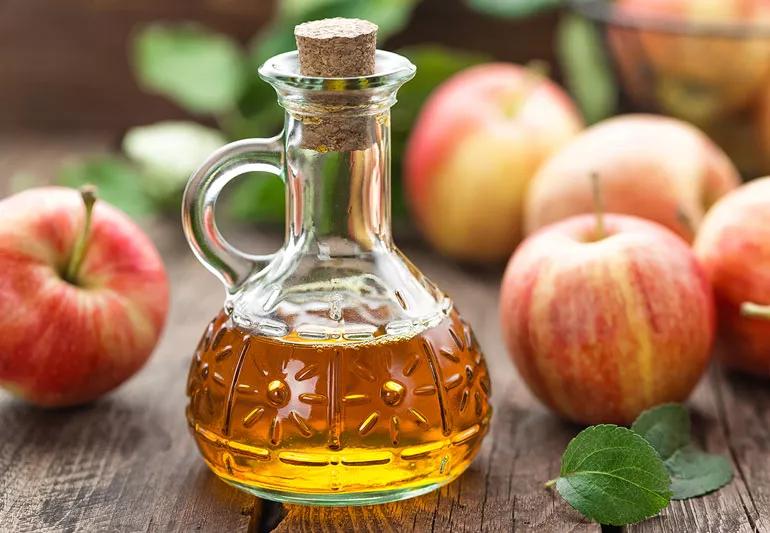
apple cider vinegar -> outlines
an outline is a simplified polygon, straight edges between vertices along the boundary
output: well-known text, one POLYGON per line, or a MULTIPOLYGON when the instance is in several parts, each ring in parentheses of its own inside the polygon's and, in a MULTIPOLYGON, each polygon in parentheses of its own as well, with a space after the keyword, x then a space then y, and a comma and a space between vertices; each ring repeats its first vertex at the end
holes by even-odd
POLYGON ((229 144, 212 155, 190 178, 183 200, 183 228, 196 257, 225 284, 224 307, 202 335, 189 372, 187 420, 204 460, 216 475, 238 488, 267 499, 317 505, 369 504, 400 500, 428 492, 456 478, 470 465, 491 422, 490 381, 482 354, 468 324, 461 319, 451 299, 414 266, 394 244, 391 233, 390 194, 390 111, 398 88, 413 76, 416 68, 404 57, 376 49, 376 25, 366 21, 336 18, 305 23, 294 28, 299 50, 272 57, 258 71, 275 89, 286 112, 284 132, 270 139, 246 139, 229 144), (215 205, 219 192, 234 176, 255 170, 273 172, 286 182, 286 231, 283 247, 269 255, 252 255, 229 245, 216 227, 215 205))
POLYGON ((415 487, 425 487, 425 492, 454 478, 468 466, 487 430, 491 412, 489 375, 472 332, 453 310, 436 325, 412 337, 383 336, 373 341, 337 340, 312 341, 295 335, 278 338, 255 335, 234 326, 224 311, 208 326, 194 357, 188 380, 188 421, 207 464, 223 479, 257 494, 268 496, 273 492, 327 495, 349 494, 352 504, 358 492, 364 500, 367 492, 386 491, 391 501, 399 490, 411 496, 415 487))

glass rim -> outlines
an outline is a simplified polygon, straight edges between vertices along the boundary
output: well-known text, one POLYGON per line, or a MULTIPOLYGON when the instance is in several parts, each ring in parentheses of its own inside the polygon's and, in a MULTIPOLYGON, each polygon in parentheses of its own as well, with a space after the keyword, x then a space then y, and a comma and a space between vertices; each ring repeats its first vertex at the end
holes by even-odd
POLYGON ((591 20, 627 29, 644 30, 670 34, 698 37, 713 37, 737 39, 770 38, 770 24, 762 24, 746 22, 722 22, 684 21, 669 17, 642 15, 637 15, 630 13, 624 13, 614 8, 614 3, 610 0, 568 0, 569 7, 577 13, 591 20))
POLYGON ((331 91, 337 91, 364 90, 387 87, 397 87, 410 79, 415 75, 416 67, 405 57, 392 52, 381 50, 376 50, 375 57, 376 72, 371 75, 355 77, 328 78, 324 77, 306 76, 299 73, 298 51, 294 50, 277 55, 269 59, 259 67, 258 74, 264 80, 274 85, 306 90, 331 91))

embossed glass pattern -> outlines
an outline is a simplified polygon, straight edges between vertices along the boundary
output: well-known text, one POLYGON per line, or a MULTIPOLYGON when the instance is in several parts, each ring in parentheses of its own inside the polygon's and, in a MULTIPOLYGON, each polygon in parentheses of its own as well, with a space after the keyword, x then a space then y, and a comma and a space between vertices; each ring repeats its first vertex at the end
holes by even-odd
POLYGON ((475 456, 490 421, 490 383, 483 357, 470 327, 461 319, 451 300, 408 261, 392 242, 390 230, 390 109, 399 86, 414 74, 414 66, 398 55, 377 51, 377 73, 369 77, 340 79, 310 78, 297 74, 296 52, 275 57, 259 70, 264 79, 275 87, 286 114, 284 133, 270 140, 250 139, 230 144, 212 156, 191 179, 185 194, 183 214, 186 235, 197 256, 228 288, 224 306, 205 331, 195 353, 188 378, 188 421, 205 461, 218 476, 243 489, 270 499, 329 505, 391 501, 427 492, 457 477, 475 456), (251 256, 230 246, 215 227, 214 206, 219 191, 236 175, 255 170, 266 170, 280 175, 287 185, 287 230, 283 248, 268 256, 251 256), (337 148, 349 145, 339 140, 340 130, 354 137, 349 150, 331 150, 318 135, 326 130, 318 125, 332 126, 337 148))

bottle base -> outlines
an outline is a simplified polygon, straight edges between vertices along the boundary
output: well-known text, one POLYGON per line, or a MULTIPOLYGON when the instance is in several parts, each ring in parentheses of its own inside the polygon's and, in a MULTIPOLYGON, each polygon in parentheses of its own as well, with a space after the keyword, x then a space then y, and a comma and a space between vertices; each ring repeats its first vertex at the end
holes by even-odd
POLYGON ((361 506, 383 504, 407 499, 423 495, 439 488, 455 479, 451 478, 421 486, 364 492, 340 493, 341 494, 329 493, 325 494, 315 493, 286 492, 247 484, 219 476, 222 480, 238 489, 258 497, 269 500, 284 503, 318 506, 361 506))
POLYGON ((204 460, 218 477, 249 493, 272 500, 319 505, 365 505, 400 500, 428 492, 455 479, 471 464, 488 430, 491 414, 489 377, 484 360, 470 329, 453 309, 445 319, 414 337, 388 337, 370 342, 295 342, 258 336, 231 324, 228 314, 222 313, 210 324, 193 359, 188 382, 187 421, 204 460))

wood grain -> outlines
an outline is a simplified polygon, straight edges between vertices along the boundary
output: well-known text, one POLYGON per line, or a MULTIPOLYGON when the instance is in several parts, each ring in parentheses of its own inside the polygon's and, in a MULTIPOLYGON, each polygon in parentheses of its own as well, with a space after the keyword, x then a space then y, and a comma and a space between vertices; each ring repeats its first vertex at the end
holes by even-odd
MULTIPOLYGON (((256 500, 225 485, 206 469, 188 433, 183 416, 185 379, 192 350, 204 326, 222 303, 223 291, 216 280, 189 253, 176 220, 154 220, 143 223, 166 259, 172 286, 171 314, 164 336, 150 363, 122 388, 97 403, 82 408, 48 411, 34 409, 0 392, 0 532, 9 531, 315 531, 600 531, 600 526, 586 522, 554 493, 543 489, 543 482, 557 475, 561 451, 579 429, 557 420, 534 401, 515 373, 504 351, 497 319, 498 271, 468 271, 427 253, 423 247, 410 245, 405 250, 418 266, 453 297, 464 317, 473 325, 486 354, 493 382, 494 418, 490 434, 469 471, 449 486, 420 498, 382 506, 355 508, 300 507, 256 500)), ((702 448, 729 456, 735 464, 736 478, 728 487, 704 497, 672 504, 661 516, 628 528, 628 532, 731 532, 770 531, 770 388, 766 382, 728 374, 714 366, 691 400, 696 438, 702 448)), ((68 156, 105 150, 110 141, 99 138, 44 139, 0 136, 0 195, 9 191, 9 177, 20 172, 49 176, 68 156)), ((239 244, 255 251, 268 251, 279 246, 280 236, 251 231, 243 227, 230 229, 239 244)))
MULTIPOLYGON (((749 485, 740 472, 750 464, 731 452, 733 447, 728 429, 730 421, 724 406, 724 390, 733 390, 735 383, 726 378, 724 372, 715 364, 689 401, 692 415, 694 439, 697 445, 708 452, 721 454, 732 459, 735 477, 731 483, 717 492, 697 498, 681 501, 675 501, 659 516, 626 528, 631 533, 701 531, 730 533, 760 531, 760 511, 752 500, 752 492, 756 490, 756 485, 749 485)), ((765 391, 750 402, 766 405, 770 395, 765 391)), ((767 458, 767 433, 765 432, 764 445, 761 440, 752 443, 750 447, 756 452, 758 446, 764 446, 767 458)), ((745 404, 736 414, 746 409, 754 410, 749 404, 745 404)), ((767 475, 767 462, 765 461, 765 475, 767 475)))
MULTIPOLYGON (((256 501, 215 479, 200 460, 184 420, 184 382, 192 350, 211 313, 221 304, 222 290, 186 250, 177 222, 147 222, 145 226, 165 257, 172 286, 171 310, 168 324, 159 347, 148 365, 126 385, 97 403, 81 408, 46 411, 32 408, 0 392, 0 531, 201 531, 246 530, 256 501)), ((100 139, 85 138, 51 142, 34 138, 1 138, 0 149, 0 191, 8 191, 8 177, 20 171, 50 174, 65 160, 79 153, 100 152, 106 143, 100 139)))
POLYGON ((577 429, 546 413, 533 399, 515 373, 503 347, 497 316, 498 273, 467 272, 418 250, 407 250, 408 254, 426 274, 452 296, 463 316, 473 325, 486 357, 492 379, 492 398, 495 411, 491 430, 476 461, 460 479, 436 492, 407 501, 375 507, 349 508, 326 508, 285 505, 286 515, 276 530, 282 532, 307 531, 453 531, 599 531, 599 525, 587 523, 556 494, 543 488, 543 483, 558 474, 560 454, 577 429))

